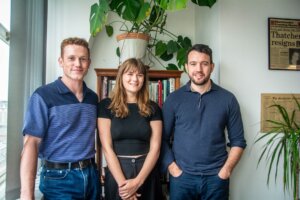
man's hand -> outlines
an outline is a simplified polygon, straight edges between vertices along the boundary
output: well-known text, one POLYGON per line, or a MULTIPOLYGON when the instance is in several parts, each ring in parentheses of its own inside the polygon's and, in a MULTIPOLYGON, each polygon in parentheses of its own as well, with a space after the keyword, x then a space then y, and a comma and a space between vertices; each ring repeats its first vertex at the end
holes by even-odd
POLYGON ((173 162, 168 166, 168 170, 170 174, 174 177, 179 177, 182 173, 183 172, 175 162, 173 162))
POLYGON ((221 169, 218 174, 219 178, 223 179, 224 180, 229 179, 229 178, 231 174, 231 172, 225 168, 224 167, 222 168, 221 169))
POLYGON ((220 178, 225 180, 229 178, 235 166, 236 166, 240 159, 244 150, 240 147, 232 147, 229 152, 229 154, 227 159, 225 163, 219 172, 218 175, 220 178))

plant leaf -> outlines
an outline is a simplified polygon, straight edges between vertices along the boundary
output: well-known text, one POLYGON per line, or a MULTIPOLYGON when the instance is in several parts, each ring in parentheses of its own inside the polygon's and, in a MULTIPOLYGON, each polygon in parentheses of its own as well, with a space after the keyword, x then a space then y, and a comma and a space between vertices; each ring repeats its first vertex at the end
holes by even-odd
MULTIPOLYGON (((268 175, 267 183, 269 183, 271 171, 272 171, 273 162, 274 162, 277 152, 277 151, 282 145, 282 143, 278 142, 280 143, 276 144, 275 148, 272 152, 271 155, 271 159, 269 164, 269 168, 268 175)), ((275 174, 277 174, 277 165, 276 168, 275 174)), ((276 175, 275 177, 275 182, 276 180, 276 175)), ((279 163, 277 162, 276 162, 277 164, 279 163)), ((278 156, 280 156, 279 154, 278 156)))
POLYGON ((177 44, 178 43, 172 40, 170 40, 167 45, 167 52, 168 54, 172 54, 178 51, 177 44))
POLYGON ((155 1, 162 9, 166 10, 167 9, 169 0, 155 0, 155 1))
POLYGON ((90 32, 92 36, 96 36, 96 34, 102 30, 107 20, 107 16, 108 14, 109 8, 107 0, 99 0, 99 4, 96 3, 91 6, 90 17, 89 19, 90 23, 90 32))
POLYGON ((135 0, 113 0, 112 2, 111 0, 110 6, 111 10, 116 11, 121 18, 125 20, 131 21, 131 22, 136 20, 142 7, 142 3, 145 1, 135 0))
POLYGON ((138 16, 136 20, 136 22, 139 24, 143 22, 141 21, 143 21, 150 15, 151 7, 150 9, 150 4, 147 2, 145 2, 142 6, 138 14, 138 16))
POLYGON ((119 58, 120 56, 120 50, 118 46, 116 50, 116 54, 119 58))
POLYGON ((177 41, 180 45, 183 41, 183 36, 179 35, 177 38, 177 41))
POLYGON ((168 70, 178 70, 178 68, 175 64, 169 63, 167 67, 165 68, 168 70))
POLYGON ((114 31, 112 26, 111 25, 107 25, 105 26, 107 35, 110 37, 112 36, 114 31))
POLYGON ((297 105, 298 107, 299 112, 300 110, 300 103, 297 98, 293 95, 293 98, 297 105))
POLYGON ((174 0, 169 0, 167 6, 167 10, 168 10, 172 11, 185 9, 187 5, 187 0, 180 0, 182 1, 174 0))
POLYGON ((183 43, 180 43, 182 47, 188 50, 188 49, 192 47, 192 43, 190 39, 188 37, 184 37, 183 41, 181 42, 183 43))
MULTIPOLYGON (((150 25, 148 29, 150 30, 151 29, 154 27, 156 27, 160 29, 162 29, 165 26, 166 20, 165 10, 160 7, 155 5, 156 6, 153 6, 150 12, 150 15, 148 21, 149 25, 150 25)), ((159 31, 158 29, 157 31, 159 31)), ((163 30, 159 30, 161 31, 163 30)))
POLYGON ((155 54, 156 56, 160 56, 166 52, 167 50, 167 45, 161 41, 160 41, 156 43, 155 48, 155 54))
POLYGON ((168 61, 172 59, 173 58, 173 54, 169 54, 167 52, 163 53, 160 57, 163 61, 168 61))
POLYGON ((182 48, 178 50, 176 58, 177 60, 178 65, 184 67, 184 66, 186 62, 186 54, 187 50, 183 48, 182 48))

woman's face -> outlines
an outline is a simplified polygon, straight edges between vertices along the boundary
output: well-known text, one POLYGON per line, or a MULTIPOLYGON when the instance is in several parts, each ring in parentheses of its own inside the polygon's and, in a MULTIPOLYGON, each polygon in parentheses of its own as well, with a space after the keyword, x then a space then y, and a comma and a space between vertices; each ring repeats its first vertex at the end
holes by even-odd
POLYGON ((131 69, 130 69, 122 75, 122 82, 123 86, 125 89, 127 94, 136 95, 141 88, 142 88, 144 81, 144 74, 141 73, 136 70, 138 69, 133 69, 135 68, 131 69))

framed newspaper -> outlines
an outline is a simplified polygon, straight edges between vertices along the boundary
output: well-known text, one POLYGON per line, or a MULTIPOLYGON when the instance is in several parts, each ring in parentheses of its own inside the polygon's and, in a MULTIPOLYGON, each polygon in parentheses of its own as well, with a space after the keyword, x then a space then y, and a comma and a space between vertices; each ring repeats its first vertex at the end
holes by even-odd
MULTIPOLYGON (((275 107, 271 107, 273 106, 271 105, 278 104, 284 107, 287 111, 290 117, 292 114, 293 110, 298 110, 297 104, 295 102, 293 98, 295 97, 299 102, 300 100, 300 94, 276 93, 262 93, 261 96, 261 133, 265 133, 271 130, 273 125, 268 122, 267 120, 281 121, 283 120, 281 115, 275 107)), ((300 123, 300 112, 296 111, 294 116, 295 120, 295 121, 300 123)))
POLYGON ((300 19, 294 19, 272 18, 268 18, 268 35, 269 41, 268 39, 269 44, 268 49, 269 47, 269 70, 300 70, 300 19))

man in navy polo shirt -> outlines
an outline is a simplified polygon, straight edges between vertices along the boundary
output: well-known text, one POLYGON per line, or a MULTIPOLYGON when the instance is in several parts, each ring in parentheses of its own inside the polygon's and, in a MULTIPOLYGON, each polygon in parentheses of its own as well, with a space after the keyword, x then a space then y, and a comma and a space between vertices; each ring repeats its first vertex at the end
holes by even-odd
POLYGON ((216 84, 209 78, 214 68, 211 49, 206 45, 196 44, 187 52, 187 62, 185 65, 190 81, 178 90, 170 94, 163 106, 164 132, 163 131, 162 160, 162 165, 164 170, 168 170, 170 174, 170 200, 228 200, 229 196, 229 178, 234 168, 238 162, 246 145, 241 115, 238 103, 234 95, 216 84), (228 154, 226 148, 226 139, 225 130, 226 128, 229 141, 228 145, 230 149, 228 154), (173 138, 172 149, 170 146, 170 139, 173 138))
POLYGON ((42 161, 42 169, 40 177, 40 189, 44 196, 44 199, 99 199, 101 193, 98 173, 94 162, 95 148, 95 136, 97 113, 97 95, 87 87, 83 80, 88 71, 90 64, 90 52, 86 40, 78 38, 67 38, 61 42, 61 55, 58 61, 63 71, 63 75, 53 82, 37 89, 31 96, 25 117, 23 130, 24 140, 23 152, 21 156, 20 177, 21 175, 21 199, 34 199, 34 188, 38 156, 42 161))

